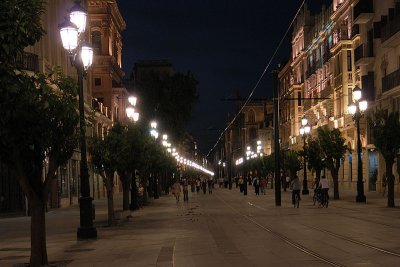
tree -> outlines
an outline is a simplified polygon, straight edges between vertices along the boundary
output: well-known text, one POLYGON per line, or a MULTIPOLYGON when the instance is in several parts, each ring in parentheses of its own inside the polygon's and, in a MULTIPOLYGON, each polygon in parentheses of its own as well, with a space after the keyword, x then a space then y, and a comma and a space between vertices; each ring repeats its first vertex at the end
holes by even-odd
POLYGON ((97 172, 102 178, 107 191, 108 221, 108 225, 111 226, 114 221, 114 205, 113 201, 114 187, 114 174, 117 170, 118 162, 121 158, 121 146, 124 146, 121 142, 121 136, 120 131, 122 130, 118 126, 112 128, 110 132, 103 138, 99 136, 91 139, 89 145, 89 150, 91 154, 95 172, 97 172))
POLYGON ((322 148, 320 144, 319 139, 311 137, 307 139, 307 145, 305 150, 305 154, 307 158, 308 166, 309 170, 313 170, 316 174, 316 177, 319 181, 321 174, 321 173, 324 167, 324 154, 322 148))
POLYGON ((372 135, 373 143, 378 150, 382 155, 385 160, 385 165, 388 189, 388 201, 387 203, 388 207, 395 207, 394 196, 394 177, 393 173, 392 168, 400 146, 400 131, 399 112, 393 112, 389 113, 379 110, 372 114, 368 118, 368 122, 370 126, 372 131, 372 135))
POLYGON ((283 152, 283 155, 284 169, 288 171, 291 179, 294 179, 297 174, 298 171, 302 169, 302 162, 299 158, 299 156, 297 152, 292 150, 288 150, 283 152))
POLYGON ((194 104, 198 101, 197 90, 197 82, 192 73, 183 74, 181 73, 176 73, 172 75, 167 75, 161 76, 154 72, 150 72, 149 74, 143 77, 142 82, 138 84, 140 100, 147 104, 143 108, 144 116, 149 120, 156 118, 160 122, 163 129, 170 134, 172 140, 181 141, 185 134, 185 127, 190 120, 194 104))
POLYGON ((71 156, 78 143, 77 125, 79 121, 77 110, 77 93, 76 82, 70 78, 65 77, 59 72, 47 75, 41 74, 28 75, 17 67, 17 56, 21 54, 26 46, 33 45, 40 39, 44 32, 41 26, 40 19, 44 9, 42 0, 29 0, 23 1, 7 0, 0 2, 0 10, 4 11, 0 17, 2 28, 0 32, 0 111, 2 115, 0 119, 0 159, 10 170, 12 174, 18 181, 30 204, 31 220, 31 249, 30 266, 36 267, 48 264, 46 241, 45 211, 51 184, 56 175, 57 168, 68 160, 71 156), (45 161, 47 165, 46 172, 43 174, 45 161))
POLYGON ((318 138, 322 149, 324 153, 324 157, 325 161, 324 163, 330 172, 332 176, 334 184, 334 199, 339 199, 339 188, 338 177, 340 165, 343 158, 345 154, 348 149, 345 143, 345 139, 341 135, 340 130, 336 128, 332 130, 331 130, 326 126, 318 128, 318 138))

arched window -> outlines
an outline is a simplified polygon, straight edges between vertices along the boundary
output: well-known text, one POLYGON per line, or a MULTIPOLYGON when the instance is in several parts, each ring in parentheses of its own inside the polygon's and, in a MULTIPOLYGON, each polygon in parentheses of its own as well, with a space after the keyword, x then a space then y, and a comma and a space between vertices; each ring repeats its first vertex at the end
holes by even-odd
POLYGON ((92 44, 93 50, 95 55, 100 55, 101 53, 101 32, 99 31, 93 31, 92 34, 92 44))
POLYGON ((254 110, 249 110, 248 115, 248 122, 250 123, 254 123, 255 121, 255 114, 254 110))

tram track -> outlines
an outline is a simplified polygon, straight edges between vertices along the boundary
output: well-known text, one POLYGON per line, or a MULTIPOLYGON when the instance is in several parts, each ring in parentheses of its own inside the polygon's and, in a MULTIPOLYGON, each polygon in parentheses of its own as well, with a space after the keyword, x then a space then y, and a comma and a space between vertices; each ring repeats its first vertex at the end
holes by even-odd
MULTIPOLYGON (((307 225, 303 223, 301 223, 302 226, 312 229, 329 235, 342 240, 373 250, 384 254, 400 258, 400 253, 399 253, 392 251, 379 247, 360 241, 338 234, 328 230, 319 228, 314 226, 307 225)), ((351 216, 344 215, 342 214, 338 214, 338 215, 355 219, 366 221, 373 223, 378 224, 377 222, 361 219, 351 216)), ((266 209, 250 202, 247 202, 247 204, 261 210, 266 211, 266 209)), ((259 224, 260 223, 256 223, 254 219, 250 218, 246 218, 249 220, 255 222, 258 226, 259 224)), ((386 226, 390 227, 394 227, 391 225, 386 225, 386 226)), ((249 217, 248 216, 241 214, 242 216, 247 217, 249 217)), ((271 232, 273 232, 272 229, 271 232)))
MULTIPOLYGON (((218 197, 220 200, 222 202, 233 211, 237 214, 249 221, 261 229, 278 238, 287 244, 296 249, 330 266, 339 267, 346 267, 346 265, 333 261, 314 251, 296 242, 284 235, 280 233, 275 231, 271 228, 263 225, 251 217, 242 213, 224 200, 220 197, 218 197)), ((257 206, 253 204, 252 204, 252 206, 257 206)), ((250 203, 249 201, 248 204, 250 203)))

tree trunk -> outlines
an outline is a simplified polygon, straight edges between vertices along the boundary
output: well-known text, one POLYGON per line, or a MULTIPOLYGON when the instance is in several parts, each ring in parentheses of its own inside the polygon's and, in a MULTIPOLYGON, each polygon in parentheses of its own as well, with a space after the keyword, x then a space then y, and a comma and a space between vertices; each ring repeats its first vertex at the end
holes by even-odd
POLYGON ((394 176, 392 172, 392 168, 394 161, 385 160, 386 162, 386 170, 387 178, 388 194, 388 199, 387 206, 390 207, 395 207, 394 194, 394 176))
POLYGON ((123 210, 129 210, 129 203, 130 187, 130 182, 125 180, 122 184, 123 188, 123 210))
POLYGON ((112 226, 114 219, 114 214, 113 197, 113 187, 110 188, 112 189, 107 189, 108 211, 108 225, 111 226, 112 226))
POLYGON ((31 250, 30 267, 38 267, 49 264, 48 263, 47 251, 46 244, 46 237, 45 214, 45 204, 41 200, 35 199, 29 199, 31 207, 31 250))
POLYGON ((333 179, 334 191, 334 199, 339 199, 339 191, 338 174, 338 169, 334 169, 330 171, 333 179))
POLYGON ((123 194, 123 210, 129 210, 129 200, 130 188, 131 180, 127 174, 123 174, 119 176, 122 184, 123 194))

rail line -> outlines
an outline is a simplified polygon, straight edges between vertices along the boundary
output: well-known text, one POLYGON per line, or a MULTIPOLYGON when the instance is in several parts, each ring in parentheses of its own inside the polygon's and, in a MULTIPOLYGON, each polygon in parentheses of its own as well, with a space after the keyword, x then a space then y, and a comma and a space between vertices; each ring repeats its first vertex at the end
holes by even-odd
MULTIPOLYGON (((382 253, 400 258, 400 253, 395 252, 382 248, 366 243, 361 241, 355 240, 339 234, 323 229, 314 226, 310 226, 302 223, 303 226, 322 232, 343 240, 374 250, 382 253)), ((266 209, 260 206, 254 204, 248 201, 248 205, 250 205, 261 210, 266 210, 266 209)), ((361 220, 361 219, 351 216, 344 215, 340 214, 340 216, 349 217, 349 218, 361 220)), ((369 222, 378 224, 377 223, 377 222, 366 220, 369 222)), ((394 227, 390 225, 386 226, 392 227, 394 227)))
MULTIPOLYGON (((281 234, 275 231, 270 228, 259 223, 257 221, 250 217, 246 215, 241 213, 236 209, 233 207, 223 199, 219 197, 216 198, 218 198, 228 207, 236 213, 251 222, 256 225, 260 228, 274 236, 280 239, 289 245, 308 255, 325 263, 331 266, 338 267, 346 267, 346 265, 343 265, 339 263, 335 262, 300 244, 281 234)), ((251 205, 258 207, 256 205, 252 204, 251 205)))

